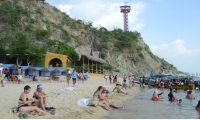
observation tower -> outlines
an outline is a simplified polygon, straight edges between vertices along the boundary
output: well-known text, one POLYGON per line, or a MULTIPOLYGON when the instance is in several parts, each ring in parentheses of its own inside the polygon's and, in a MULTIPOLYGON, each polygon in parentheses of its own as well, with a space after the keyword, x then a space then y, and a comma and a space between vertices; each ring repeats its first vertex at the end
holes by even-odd
POLYGON ((126 5, 126 2, 124 6, 120 6, 121 12, 122 14, 123 12, 124 22, 124 32, 127 31, 128 31, 128 13, 130 13, 131 7, 131 6, 126 5))

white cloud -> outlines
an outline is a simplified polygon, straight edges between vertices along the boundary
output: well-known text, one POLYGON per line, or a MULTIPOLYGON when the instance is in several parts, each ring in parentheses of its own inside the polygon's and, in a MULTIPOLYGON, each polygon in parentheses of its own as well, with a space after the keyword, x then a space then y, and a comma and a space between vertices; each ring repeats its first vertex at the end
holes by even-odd
MULTIPOLYGON (((62 4, 57 6, 62 12, 66 12, 68 14, 72 17, 76 19, 79 19, 87 21, 85 22, 91 21, 93 22, 93 26, 97 27, 102 26, 100 27, 104 27, 110 30, 117 27, 123 29, 123 15, 124 14, 120 13, 120 6, 123 5, 123 2, 117 2, 113 0, 105 1, 107 2, 100 0, 80 0, 80 2, 71 4, 62 4)), ((138 16, 142 11, 145 6, 145 3, 141 2, 133 3, 130 2, 127 4, 131 6, 131 12, 127 15, 129 15, 129 30, 133 31, 137 30, 141 30, 145 25, 146 24, 142 23, 138 16)))
POLYGON ((59 9, 63 9, 61 10, 63 11, 69 15, 70 15, 70 8, 71 10, 73 6, 71 5, 62 5, 62 4, 58 6, 59 9))
POLYGON ((185 41, 181 40, 177 39, 179 40, 176 40, 168 44, 164 44, 159 46, 150 46, 150 48, 154 54, 164 58, 171 58, 182 57, 186 56, 190 57, 188 56, 193 56, 199 54, 200 54, 200 49, 192 50, 187 49, 185 46, 185 41))
POLYGON ((200 49, 196 49, 190 50, 185 47, 188 44, 185 44, 185 41, 181 40, 176 40, 168 44, 164 44, 159 46, 150 46, 150 48, 154 54, 161 58, 163 58, 167 61, 172 64, 176 67, 178 68, 178 70, 185 72, 195 73, 195 72, 199 71, 199 67, 200 63, 199 64, 200 58, 200 49))

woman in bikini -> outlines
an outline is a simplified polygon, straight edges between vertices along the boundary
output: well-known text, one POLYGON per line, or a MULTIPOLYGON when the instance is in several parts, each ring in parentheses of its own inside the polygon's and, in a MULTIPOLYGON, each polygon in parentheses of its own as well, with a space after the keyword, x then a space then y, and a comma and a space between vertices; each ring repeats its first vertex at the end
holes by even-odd
POLYGON ((108 101, 108 96, 109 94, 105 88, 103 88, 102 95, 103 99, 100 100, 107 102, 109 106, 110 106, 117 109, 124 109, 125 106, 119 107, 118 108, 115 104, 114 106, 114 102, 112 102, 108 101))
POLYGON ((98 101, 98 104, 105 109, 109 111, 111 110, 111 109, 108 103, 104 100, 101 99, 105 99, 104 98, 101 93, 102 93, 103 89, 102 85, 101 87, 100 85, 93 95, 93 101, 98 101))
POLYGON ((27 93, 28 95, 31 89, 31 87, 27 85, 24 87, 24 92, 22 92, 19 98, 18 107, 18 111, 23 113, 36 112, 44 114, 46 113, 40 109, 36 106, 33 106, 37 104, 37 100, 35 98, 29 99, 28 100, 27 93))
POLYGON ((48 97, 45 92, 42 91, 43 87, 42 85, 37 85, 37 88, 33 95, 33 97, 39 100, 39 105, 37 106, 42 108, 42 110, 44 110, 46 112, 45 108, 47 104, 47 97, 48 97))

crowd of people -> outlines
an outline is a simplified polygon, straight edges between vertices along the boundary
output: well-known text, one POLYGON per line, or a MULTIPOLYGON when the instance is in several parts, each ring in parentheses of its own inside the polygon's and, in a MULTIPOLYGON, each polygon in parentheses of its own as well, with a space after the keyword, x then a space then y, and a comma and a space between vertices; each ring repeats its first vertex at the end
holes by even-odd
MULTIPOLYGON (((173 85, 170 81, 169 86, 169 91, 170 91, 168 95, 168 100, 172 102, 176 102, 178 103, 176 104, 181 106, 182 104, 182 99, 179 99, 175 97, 173 93, 177 93, 178 90, 173 88, 173 85)), ((152 99, 154 101, 162 100, 163 98, 162 94, 165 92, 160 92, 160 91, 156 89, 153 94, 152 99)), ((189 99, 195 99, 195 98, 194 94, 192 94, 192 89, 190 88, 185 89, 184 91, 186 94, 186 98, 189 99)), ((200 100, 195 108, 196 110, 200 112, 200 100)), ((159 89, 163 90, 162 88, 159 89)))
MULTIPOLYGON (((19 98, 18 107, 17 111, 20 112, 19 117, 22 118, 26 118, 26 113, 30 113, 30 112, 34 114, 42 115, 46 114, 47 110, 53 110, 51 109, 56 109, 51 107, 47 107, 47 100, 48 96, 43 90, 43 86, 41 85, 37 85, 37 88, 33 95, 33 96, 30 100, 27 96, 30 92, 31 91, 31 87, 27 84, 24 88, 23 92, 20 94, 19 98)), ((99 86, 92 96, 93 103, 96 103, 90 105, 100 106, 106 110, 110 111, 112 108, 119 109, 121 110, 125 108, 125 106, 118 106, 113 103, 115 102, 110 101, 109 98, 111 92, 106 89, 105 87, 99 86)), ((134 75, 130 76, 125 76, 124 74, 123 81, 121 84, 118 80, 118 75, 113 76, 109 75, 110 76, 106 75, 105 74, 104 79, 111 84, 116 84, 112 92, 116 91, 115 90, 119 93, 125 94, 126 95, 130 95, 127 89, 131 90, 134 85, 135 81, 134 75)), ((77 80, 82 80, 84 84, 85 77, 84 79, 84 74, 80 73, 77 73, 75 69, 72 72, 68 70, 66 72, 66 77, 68 87, 71 79, 72 81, 73 87, 75 87, 76 81, 77 80)), ((177 93, 177 89, 173 89, 173 83, 169 82, 169 89, 170 91, 168 95, 168 100, 173 102, 177 102, 178 105, 182 105, 182 99, 178 99, 174 96, 173 92, 177 93)), ((154 101, 162 100, 163 98, 163 92, 160 92, 160 91, 156 89, 153 94, 152 99, 154 101)), ((192 93, 192 89, 185 89, 184 91, 187 95, 186 94, 186 98, 191 99, 195 99, 195 97, 192 93)), ((159 86, 161 91, 164 89, 164 80, 158 78, 155 82, 157 86, 159 86)), ((2 64, 0 64, 0 79, 2 87, 4 87, 3 78, 3 73, 2 64)), ((19 67, 17 71, 18 75, 17 77, 19 85, 22 78, 22 71, 20 67, 19 67)), ((141 88, 144 88, 144 82, 145 78, 144 76, 139 79, 141 88)), ((151 84, 153 80, 150 77, 147 81, 149 88, 152 88, 151 84)), ((196 107, 195 106, 196 110, 200 111, 200 101, 199 101, 196 107)))
POLYGON ((14 81, 18 82, 19 85, 22 80, 22 77, 23 71, 21 67, 18 67, 17 71, 16 69, 17 75, 14 75, 10 74, 8 68, 3 69, 3 65, 4 64, 0 63, 0 76, 1 86, 4 87, 5 87, 4 82, 5 84, 4 78, 7 78, 8 81, 11 81, 16 82, 14 81))

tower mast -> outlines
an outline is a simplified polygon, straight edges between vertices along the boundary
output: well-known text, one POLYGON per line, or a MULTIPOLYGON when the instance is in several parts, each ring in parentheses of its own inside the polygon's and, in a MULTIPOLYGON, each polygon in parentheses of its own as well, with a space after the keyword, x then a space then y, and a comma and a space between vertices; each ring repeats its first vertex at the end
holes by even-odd
POLYGON ((120 6, 121 12, 122 14, 123 12, 124 26, 124 32, 127 31, 129 31, 128 26, 128 13, 130 13, 131 7, 131 6, 126 5, 126 2, 124 6, 120 6))

